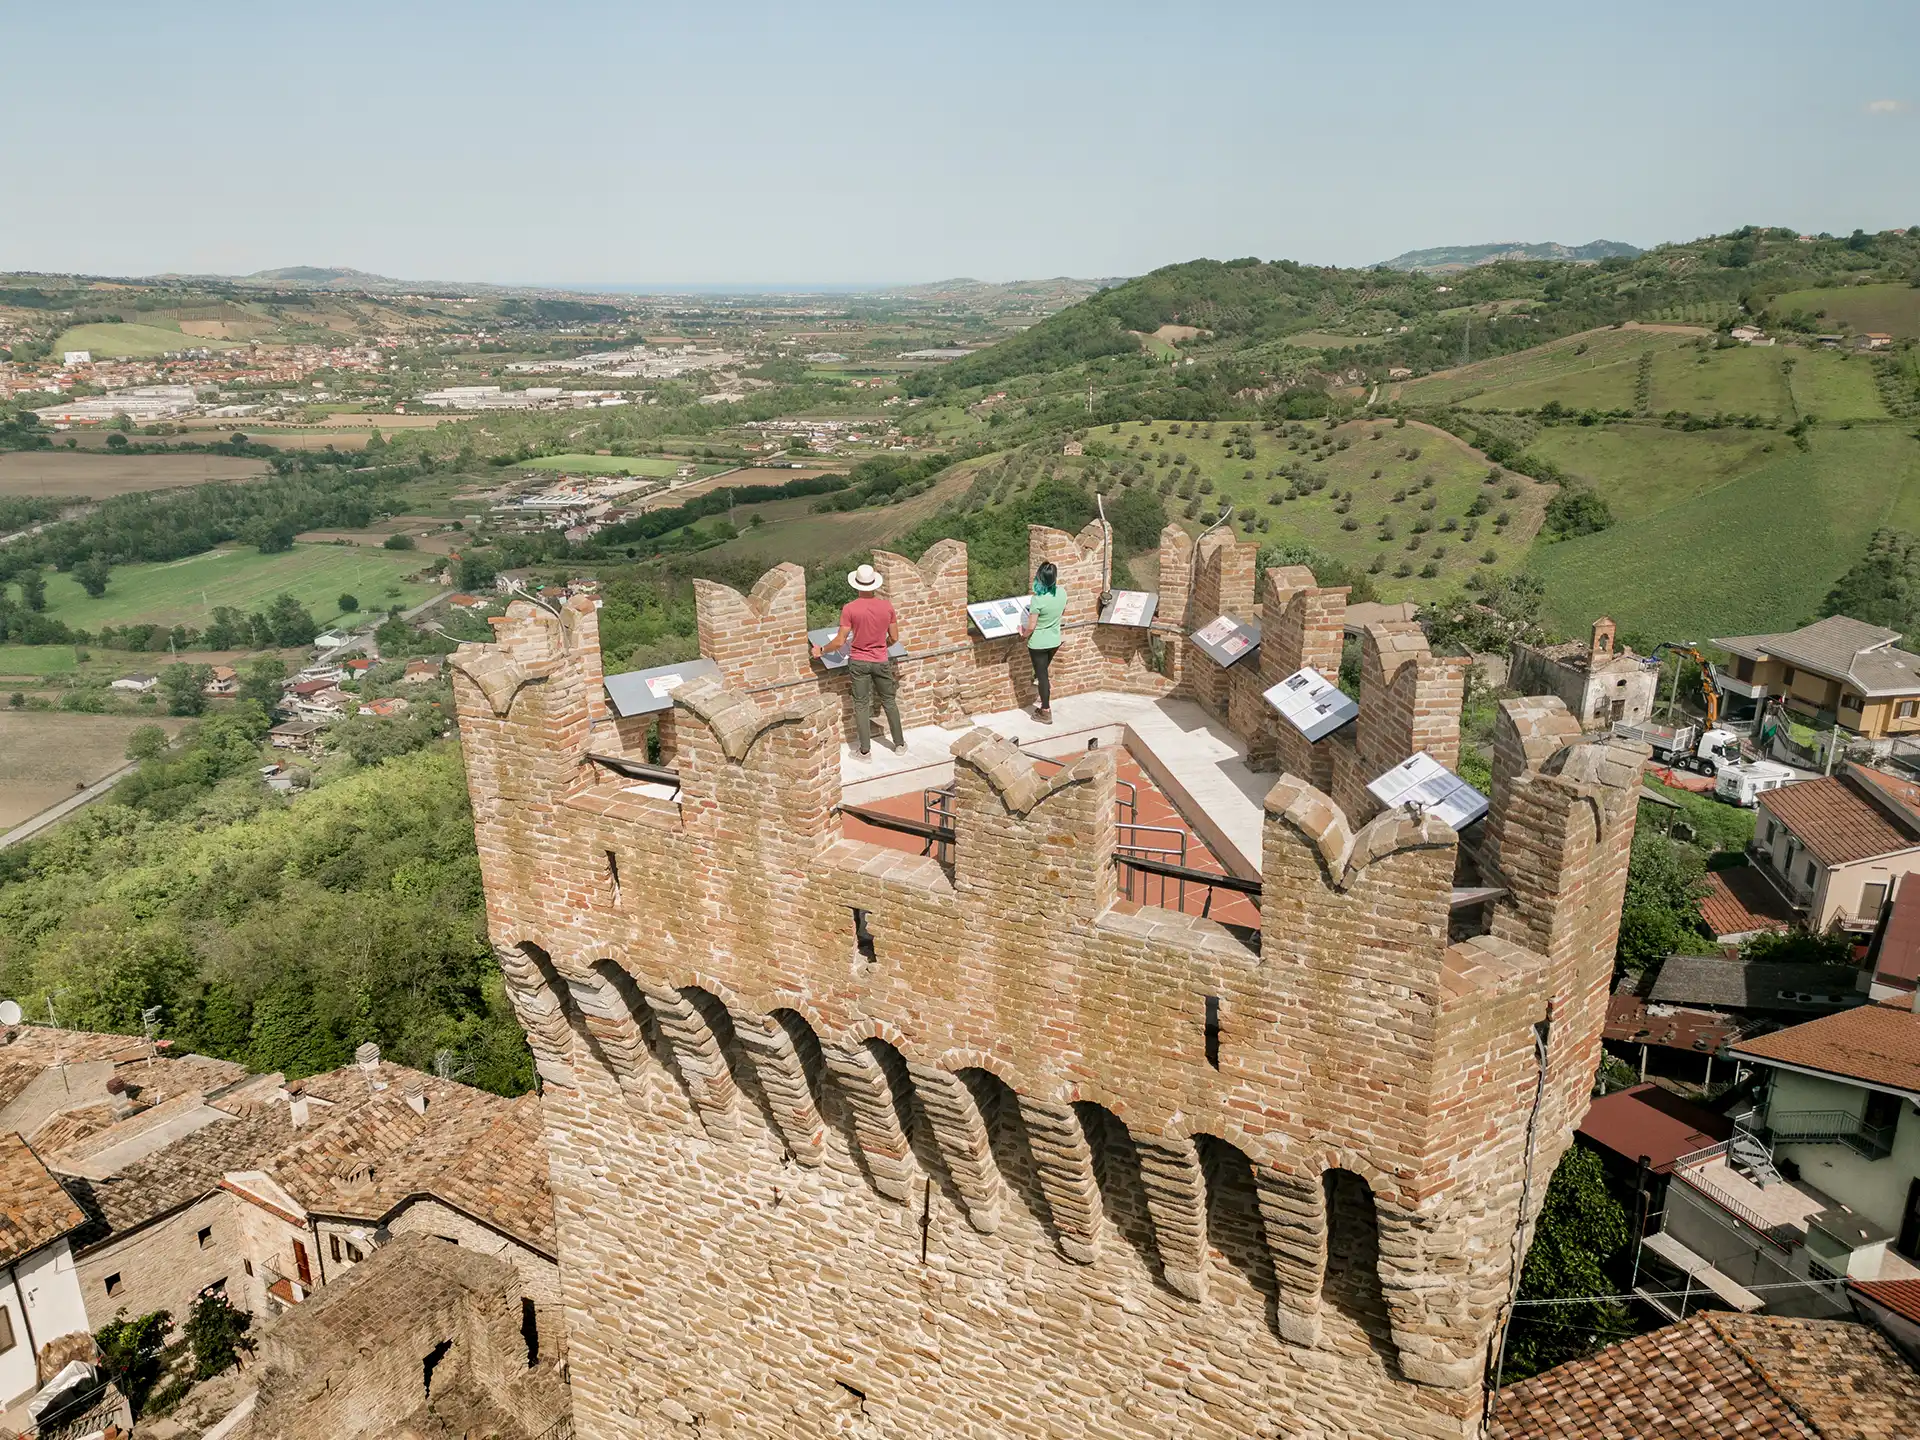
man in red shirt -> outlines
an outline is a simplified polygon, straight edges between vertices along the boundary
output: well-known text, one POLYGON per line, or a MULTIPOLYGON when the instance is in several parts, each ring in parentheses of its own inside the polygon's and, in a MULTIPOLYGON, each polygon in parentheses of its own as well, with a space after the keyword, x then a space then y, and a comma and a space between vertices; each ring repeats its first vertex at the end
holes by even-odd
POLYGON ((846 578, 859 597, 843 606, 839 629, 829 643, 811 647, 815 659, 852 641, 848 668, 851 674, 856 736, 860 755, 870 755, 869 740, 873 699, 876 691, 890 726, 891 744, 896 753, 905 753, 906 747, 896 701, 896 683, 888 649, 897 641, 897 614, 889 601, 879 594, 885 579, 869 564, 863 564, 846 578))

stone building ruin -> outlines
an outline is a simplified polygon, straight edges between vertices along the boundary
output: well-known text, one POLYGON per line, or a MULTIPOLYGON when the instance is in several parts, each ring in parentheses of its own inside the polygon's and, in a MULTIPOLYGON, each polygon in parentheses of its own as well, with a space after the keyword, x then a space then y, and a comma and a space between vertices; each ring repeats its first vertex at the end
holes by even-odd
POLYGON ((1078 536, 1034 526, 1030 562, 1059 565, 1069 601, 1049 732, 1017 710, 1032 698, 1020 642, 969 636, 965 547, 944 541, 918 560, 878 554, 910 658, 899 662, 908 756, 852 757, 844 680, 808 660, 803 572, 777 566, 748 593, 699 585, 700 647, 720 673, 681 685, 657 715, 618 715, 604 691, 594 601, 512 605, 489 646, 462 646, 453 669, 493 940, 542 1077, 578 1434, 593 1440, 721 1430, 750 1435, 1475 1436, 1489 1354, 1544 1186, 1584 1110, 1596 1064, 1643 751, 1590 741, 1559 699, 1503 702, 1488 815, 1459 836, 1431 812, 1381 808, 1365 783, 1416 752, 1457 763, 1463 662, 1432 655, 1417 625, 1386 620, 1364 630, 1359 719, 1313 745, 1279 719, 1261 692, 1305 664, 1337 672, 1347 594, 1294 567, 1256 575, 1255 549, 1223 532, 1163 534, 1153 629, 1095 624, 1109 541, 1097 523, 1078 536), (1154 904, 1128 789, 1165 794, 1221 874, 1154 904), (1187 638, 1216 614, 1260 621, 1264 643, 1225 669, 1187 638), (850 812, 925 796, 927 826, 884 844, 850 812), (1248 923, 1211 918, 1216 888, 1248 923))

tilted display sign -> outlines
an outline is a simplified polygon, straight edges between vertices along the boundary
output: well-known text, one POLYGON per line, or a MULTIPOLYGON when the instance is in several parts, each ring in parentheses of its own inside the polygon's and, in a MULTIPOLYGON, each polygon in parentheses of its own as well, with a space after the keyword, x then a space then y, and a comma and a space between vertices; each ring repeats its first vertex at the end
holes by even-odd
POLYGON ((1031 603, 1031 596, 1016 596, 967 605, 967 612, 975 627, 983 638, 992 639, 1018 634, 1031 603))
POLYGON ((1264 698, 1290 723, 1310 741, 1316 741, 1354 719, 1359 713, 1358 704, 1312 667, 1305 667, 1265 691, 1264 698))
POLYGON ((670 708, 672 691, 683 684, 700 677, 720 674, 719 665, 711 659, 701 657, 683 662, 604 677, 603 684, 608 700, 617 716, 625 718, 660 712, 670 708))
POLYGON ((1158 593, 1125 590, 1111 592, 1110 599, 1098 618, 1100 624, 1137 628, 1150 627, 1157 609, 1158 593))
POLYGON ((1191 635, 1191 640, 1222 667, 1231 666, 1257 650, 1261 642, 1261 628, 1258 622, 1241 620, 1222 614, 1191 635))
POLYGON ((1487 797, 1441 765, 1425 752, 1419 752, 1369 783, 1368 791, 1385 806, 1415 805, 1436 815, 1458 831, 1484 816, 1490 807, 1487 797))
MULTIPOLYGON (((831 670, 845 668, 849 662, 852 644, 850 635, 844 647, 836 651, 824 651, 817 662, 831 670)), ((838 626, 828 626, 808 631, 809 644, 824 646, 833 639, 838 630, 838 626)), ((904 645, 896 642, 888 648, 888 659, 903 658, 908 653, 904 645)))

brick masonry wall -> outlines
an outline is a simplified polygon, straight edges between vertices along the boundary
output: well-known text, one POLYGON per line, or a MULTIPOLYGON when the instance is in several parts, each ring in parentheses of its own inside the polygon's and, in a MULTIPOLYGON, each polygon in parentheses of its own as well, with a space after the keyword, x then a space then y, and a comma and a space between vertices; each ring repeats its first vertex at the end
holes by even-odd
MULTIPOLYGON (((673 726, 680 804, 640 796, 578 764, 595 617, 578 601, 561 620, 520 603, 498 627, 498 647, 464 647, 453 663, 493 937, 543 1079, 580 1434, 593 1437, 671 1435, 726 1423, 753 1434, 1468 1436, 1476 1431, 1485 1351, 1508 1289, 1530 1128, 1538 1139, 1532 1206, 1586 1101, 1632 827, 1637 754, 1615 746, 1567 747, 1572 722, 1558 702, 1508 702, 1485 862, 1515 890, 1487 937, 1449 946, 1445 933, 1457 838, 1434 818, 1354 815, 1304 778, 1279 778, 1267 798, 1260 953, 1197 916, 1113 911, 1112 755, 1096 751, 1051 776, 985 730, 957 742, 954 863, 842 840, 836 816, 843 712, 832 696, 802 692, 774 704, 708 680, 676 692, 673 726), (1538 1027, 1545 1033, 1545 1101, 1533 1115, 1538 1027), (865 911, 873 957, 855 946, 854 911, 865 911), (604 878, 611 851, 624 880, 617 904, 604 878)), ((1444 751, 1458 680, 1401 631, 1369 634, 1370 755, 1393 738, 1444 751)), ((1195 586, 1202 608, 1242 581, 1212 541, 1195 586)), ((1319 654, 1342 596, 1309 594, 1319 654)), ((1288 575, 1283 611, 1312 578, 1288 575)))

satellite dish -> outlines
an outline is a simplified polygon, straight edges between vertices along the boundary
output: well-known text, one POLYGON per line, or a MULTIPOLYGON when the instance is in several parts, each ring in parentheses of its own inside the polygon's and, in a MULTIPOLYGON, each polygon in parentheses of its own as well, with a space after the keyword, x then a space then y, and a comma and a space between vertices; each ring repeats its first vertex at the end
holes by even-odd
POLYGON ((22 1019, 23 1013, 19 1004, 11 1000, 0 1001, 0 1025, 12 1026, 19 1024, 22 1019))

